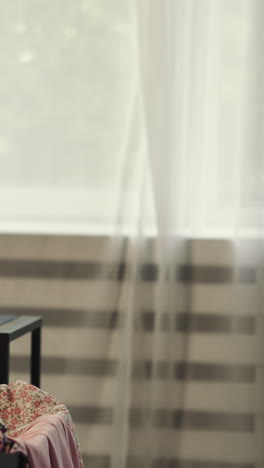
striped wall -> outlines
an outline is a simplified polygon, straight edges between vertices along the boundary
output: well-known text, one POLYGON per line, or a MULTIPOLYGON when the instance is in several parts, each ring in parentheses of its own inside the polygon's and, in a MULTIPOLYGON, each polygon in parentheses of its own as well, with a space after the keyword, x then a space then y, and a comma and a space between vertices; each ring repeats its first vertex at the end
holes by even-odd
MULTIPOLYGON (((264 425, 262 401, 264 378, 262 352, 264 331, 262 315, 256 311, 257 284, 255 268, 248 261, 242 265, 237 274, 237 283, 233 284, 234 268, 233 249, 228 241, 195 240, 190 243, 190 253, 188 264, 182 264, 177 273, 177 280, 183 290, 188 287, 190 297, 188 309, 174 315, 167 311, 162 314, 159 333, 165 333, 170 327, 173 339, 171 346, 173 360, 168 363, 162 352, 156 369, 157 386, 162 396, 162 387, 169 384, 171 402, 159 401, 154 417, 154 430, 158 435, 160 445, 159 456, 153 464, 159 468, 259 468, 264 465, 263 449, 264 425), (179 361, 178 347, 182 337, 187 337, 187 352, 179 361), (184 402, 178 402, 179 381, 184 385, 184 402)), ((106 299, 117 281, 122 281, 127 266, 125 261, 114 264, 107 256, 107 238, 86 238, 78 237, 2 235, 0 239, 0 313, 43 315, 44 321, 42 356, 42 387, 67 404, 75 421, 87 467, 108 468, 113 444, 113 407, 116 400, 118 363, 121 346, 120 324, 122 312, 112 306, 116 303, 110 300, 108 308, 106 299)), ((142 309, 141 320, 144 337, 144 380, 134 368, 135 388, 139 401, 151 371, 151 345, 154 326, 152 292, 159 274, 151 248, 141 272, 145 288, 141 299, 142 309)), ((12 343, 11 379, 29 380, 29 337, 25 336, 12 343)), ((134 446, 142 446, 140 410, 131 408, 131 428, 134 446)), ((137 454, 130 456, 128 466, 139 466, 137 454)))

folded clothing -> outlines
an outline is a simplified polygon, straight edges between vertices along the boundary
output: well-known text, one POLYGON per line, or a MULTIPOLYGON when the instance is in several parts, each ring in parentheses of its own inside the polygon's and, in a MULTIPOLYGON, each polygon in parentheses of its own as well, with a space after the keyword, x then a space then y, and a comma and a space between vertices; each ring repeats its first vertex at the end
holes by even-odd
POLYGON ((74 425, 67 407, 49 394, 26 382, 18 381, 9 385, 0 385, 0 423, 6 431, 5 435, 2 429, 2 435, 17 444, 16 446, 24 453, 28 455, 30 467, 45 468, 83 468, 83 463, 81 455, 80 448, 74 425))
POLYGON ((55 415, 45 415, 36 420, 18 437, 13 439, 27 455, 30 468, 78 468, 82 466, 79 453, 76 449, 74 438, 65 418, 65 415, 59 414, 55 415))

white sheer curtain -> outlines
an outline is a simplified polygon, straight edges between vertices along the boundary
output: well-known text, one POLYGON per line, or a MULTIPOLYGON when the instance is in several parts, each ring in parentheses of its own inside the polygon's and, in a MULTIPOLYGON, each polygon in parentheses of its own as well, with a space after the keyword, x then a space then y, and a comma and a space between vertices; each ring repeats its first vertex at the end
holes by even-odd
MULTIPOLYGON (((155 260, 158 270, 156 282, 151 291, 140 275, 148 247, 146 232, 147 217, 144 208, 144 189, 139 208, 139 237, 134 243, 134 267, 127 297, 119 387, 116 405, 115 443, 113 449, 113 466, 124 466, 128 463, 146 466, 213 467, 259 467, 263 465, 263 401, 262 396, 263 339, 262 328, 263 252, 263 125, 262 121, 263 91, 262 30, 263 2, 256 0, 166 0, 139 0, 137 6, 138 19, 139 89, 145 120, 146 145, 156 221, 155 260), (220 410, 218 403, 206 413, 202 395, 201 401, 189 398, 196 387, 185 378, 175 379, 175 365, 201 364, 193 353, 195 338, 190 334, 175 333, 174 325, 183 312, 192 315, 196 296, 195 282, 203 281, 193 266, 189 240, 197 237, 230 240, 229 286, 216 291, 216 297, 230 322, 218 351, 217 365, 228 366, 229 360, 222 349, 230 347, 229 333, 234 333, 234 356, 229 357, 234 366, 228 369, 234 382, 241 365, 250 363, 256 375, 255 383, 240 406, 233 402, 236 385, 228 391, 219 385, 219 399, 223 388, 227 411, 220 410), (149 342, 142 330, 143 296, 150 297, 155 320, 152 338, 149 342), (238 320, 251 316, 255 325, 254 339, 245 342, 246 350, 236 331, 238 320), (141 361, 141 387, 133 373, 134 365, 141 361), (182 279, 182 265, 190 266, 189 278, 182 279), (142 419, 133 418, 133 412, 137 411, 142 419), (168 323, 164 329, 164 315, 168 323), (144 363, 150 366, 147 373, 144 363)), ((209 367, 207 381, 203 387, 203 394, 212 397, 211 389, 215 378, 209 367)), ((214 354, 214 345, 208 342, 206 355, 214 354)), ((214 310, 214 298, 208 294, 208 300, 214 310)))
POLYGON ((261 145, 261 102, 262 90, 261 29, 258 24, 264 6, 258 1, 202 1, 138 2, 141 28, 140 44, 143 51, 141 65, 145 97, 150 155, 153 161, 153 174, 155 189, 161 200, 156 210, 163 215, 170 210, 168 217, 176 230, 200 237, 220 236, 229 237, 234 235, 240 227, 244 234, 256 235, 263 218, 262 204, 263 200, 262 185, 263 161, 261 145), (168 195, 174 204, 164 203, 168 195))
POLYGON ((101 271, 102 286, 97 302, 107 310, 120 312, 119 338, 110 339, 103 351, 109 357, 114 349, 118 354, 119 365, 114 387, 113 424, 109 443, 112 467, 139 466, 194 468, 255 468, 263 466, 263 352, 262 296, 263 286, 263 60, 262 56, 264 4, 262 0, 88 0, 40 2, 16 0, 8 3, 1 0, 0 31, 2 38, 0 106, 0 230, 6 232, 77 233, 109 236, 101 271), (193 311, 198 323, 216 324, 216 342, 204 332, 204 341, 191 334, 193 311), (214 255, 221 266, 212 264, 212 239, 224 239, 229 243, 230 256, 214 255), (194 238, 207 239, 200 268, 193 267, 194 238), (236 334, 237 327, 252 319, 256 333, 243 341, 236 334), (120 272, 108 269, 109 263, 128 267, 120 272), (206 308, 207 313, 197 307, 197 302, 206 308), (219 403, 224 394, 226 408, 219 403), (206 282, 209 289, 196 287, 206 282), (224 374, 227 380, 218 385, 224 374))

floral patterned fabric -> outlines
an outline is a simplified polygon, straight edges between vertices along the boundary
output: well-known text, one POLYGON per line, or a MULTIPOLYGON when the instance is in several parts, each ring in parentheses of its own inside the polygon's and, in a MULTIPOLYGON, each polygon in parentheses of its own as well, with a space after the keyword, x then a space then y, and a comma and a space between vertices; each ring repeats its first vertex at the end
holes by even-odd
POLYGON ((6 430, 6 437, 10 439, 20 437, 18 436, 27 430, 28 426, 38 419, 45 415, 62 415, 73 436, 76 448, 79 455, 80 468, 84 467, 80 451, 80 448, 73 422, 66 406, 59 402, 56 398, 32 385, 22 381, 18 381, 9 385, 4 384, 0 385, 0 423, 6 430))

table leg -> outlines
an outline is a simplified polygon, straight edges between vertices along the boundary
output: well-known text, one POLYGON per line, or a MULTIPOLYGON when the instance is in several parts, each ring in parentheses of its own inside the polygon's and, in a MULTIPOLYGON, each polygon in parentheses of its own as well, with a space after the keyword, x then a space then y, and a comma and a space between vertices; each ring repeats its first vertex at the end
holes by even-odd
POLYGON ((10 346, 8 337, 4 336, 0 338, 0 384, 8 384, 9 380, 9 364, 10 346))
POLYGON ((41 352, 41 329, 40 327, 32 331, 31 340, 31 383, 36 386, 40 388, 40 384, 41 352))

